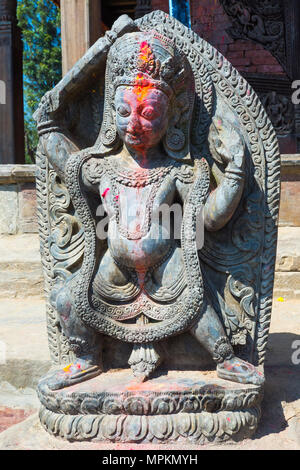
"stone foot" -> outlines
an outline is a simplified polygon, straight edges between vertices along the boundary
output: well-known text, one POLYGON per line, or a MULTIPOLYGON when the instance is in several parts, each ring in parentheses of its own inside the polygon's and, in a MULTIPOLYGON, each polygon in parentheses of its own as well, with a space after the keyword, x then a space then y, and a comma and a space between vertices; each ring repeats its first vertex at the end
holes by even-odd
POLYGON ((102 370, 99 365, 91 364, 88 360, 80 358, 76 358, 75 362, 71 363, 47 376, 42 381, 47 383, 48 388, 51 390, 57 390, 66 387, 88 380, 101 374, 102 370))
POLYGON ((217 365, 217 374, 220 378, 231 381, 245 384, 249 384, 260 385, 264 383, 264 377, 262 373, 257 370, 257 368, 251 364, 236 357, 232 357, 217 365))
POLYGON ((130 366, 137 381, 142 382, 148 379, 150 375, 154 372, 162 360, 161 356, 157 352, 152 343, 148 343, 146 344, 134 345, 133 350, 128 362, 130 366))

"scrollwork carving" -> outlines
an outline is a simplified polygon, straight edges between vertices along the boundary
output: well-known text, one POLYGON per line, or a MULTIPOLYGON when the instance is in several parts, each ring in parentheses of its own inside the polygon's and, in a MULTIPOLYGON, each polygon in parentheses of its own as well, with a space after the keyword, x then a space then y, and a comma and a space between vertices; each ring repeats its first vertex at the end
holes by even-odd
POLYGON ((249 39, 257 42, 263 45, 266 49, 270 51, 273 55, 286 70, 287 65, 286 62, 285 39, 284 34, 285 30, 284 25, 284 14, 281 0, 261 0, 257 1, 241 0, 237 1, 229 0, 220 0, 225 11, 232 21, 232 26, 228 29, 228 33, 235 39, 249 39))

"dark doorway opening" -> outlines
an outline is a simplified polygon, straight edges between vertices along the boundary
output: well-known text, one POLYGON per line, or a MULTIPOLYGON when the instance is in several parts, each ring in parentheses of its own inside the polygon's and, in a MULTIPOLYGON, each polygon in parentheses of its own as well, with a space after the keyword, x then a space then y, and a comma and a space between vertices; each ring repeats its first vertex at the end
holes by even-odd
POLYGON ((102 21, 107 29, 111 29, 112 24, 116 21, 119 16, 126 14, 134 19, 135 17, 135 11, 137 4, 137 0, 101 0, 102 17, 102 21))

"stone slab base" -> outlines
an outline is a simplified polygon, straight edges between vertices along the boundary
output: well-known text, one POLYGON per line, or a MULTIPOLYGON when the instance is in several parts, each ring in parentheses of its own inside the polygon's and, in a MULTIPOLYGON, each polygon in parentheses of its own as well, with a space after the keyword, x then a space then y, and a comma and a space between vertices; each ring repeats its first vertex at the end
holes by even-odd
POLYGON ((180 371, 171 371, 163 375, 159 375, 141 384, 134 380, 130 370, 108 371, 91 380, 56 391, 50 391, 43 379, 38 386, 38 393, 42 406, 40 413, 41 424, 50 434, 73 441, 81 441, 85 440, 98 441, 152 443, 188 442, 196 444, 203 444, 208 442, 239 441, 250 437, 256 429, 260 416, 260 405, 263 393, 262 387, 238 384, 217 378, 216 372, 180 371))

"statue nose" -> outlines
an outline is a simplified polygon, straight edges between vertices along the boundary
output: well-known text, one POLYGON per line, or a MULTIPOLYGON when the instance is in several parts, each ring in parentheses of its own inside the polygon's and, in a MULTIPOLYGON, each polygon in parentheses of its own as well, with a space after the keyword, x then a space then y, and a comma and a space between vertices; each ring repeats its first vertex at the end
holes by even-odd
POLYGON ((135 113, 131 118, 128 124, 127 131, 131 133, 134 133, 140 130, 141 129, 141 125, 138 117, 135 113))

